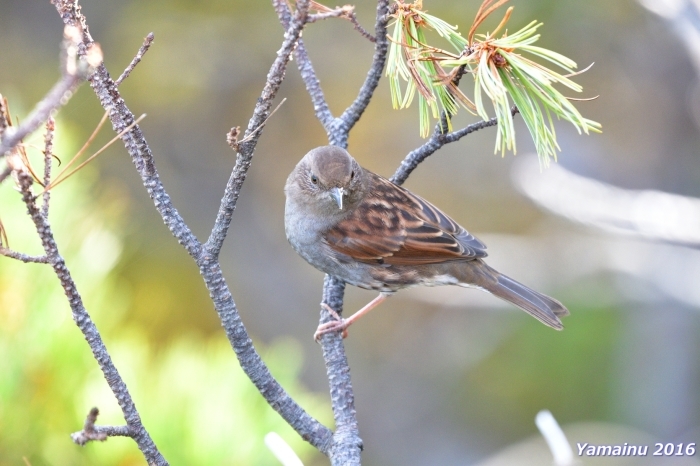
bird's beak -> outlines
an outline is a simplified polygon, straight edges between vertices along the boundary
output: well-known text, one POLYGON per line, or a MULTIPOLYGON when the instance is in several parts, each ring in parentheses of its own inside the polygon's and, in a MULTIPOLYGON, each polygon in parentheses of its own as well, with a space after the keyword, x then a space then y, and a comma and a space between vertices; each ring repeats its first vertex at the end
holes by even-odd
POLYGON ((336 202, 340 210, 342 210, 343 206, 343 197, 345 194, 344 188, 340 187, 335 187, 330 190, 330 193, 333 198, 336 202))

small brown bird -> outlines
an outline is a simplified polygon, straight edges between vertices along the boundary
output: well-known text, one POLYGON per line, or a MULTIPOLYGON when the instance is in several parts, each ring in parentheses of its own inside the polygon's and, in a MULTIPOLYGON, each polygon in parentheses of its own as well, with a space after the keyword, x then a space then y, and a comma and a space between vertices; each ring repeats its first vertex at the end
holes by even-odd
POLYGON ((453 285, 482 289, 521 308, 546 325, 558 330, 564 329, 559 317, 568 315, 569 311, 558 301, 531 289, 489 267, 482 259, 487 256, 484 244, 429 202, 382 177, 362 168, 347 151, 334 145, 314 148, 304 156, 289 176, 286 183, 285 227, 287 238, 296 252, 317 269, 361 288, 380 291, 380 295, 348 319, 342 319, 328 307, 337 320, 320 325, 315 334, 315 338, 332 331, 342 331, 344 337, 349 326, 396 291, 418 285, 432 286, 453 285))

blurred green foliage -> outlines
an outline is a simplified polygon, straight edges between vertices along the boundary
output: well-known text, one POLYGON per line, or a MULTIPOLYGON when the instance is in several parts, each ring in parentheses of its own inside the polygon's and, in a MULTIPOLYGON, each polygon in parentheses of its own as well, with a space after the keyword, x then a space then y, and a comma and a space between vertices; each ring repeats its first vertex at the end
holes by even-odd
MULTIPOLYGON (((125 317, 136 300, 158 301, 158 287, 147 297, 133 291, 115 272, 123 247, 123 221, 130 208, 116 186, 101 186, 90 166, 52 192, 50 219, 63 255, 115 363, 126 382, 146 426, 162 453, 173 464, 275 464, 276 460, 263 444, 264 435, 272 430, 280 434, 302 458, 311 459, 315 450, 306 443, 269 407, 240 368, 222 331, 216 338, 203 339, 186 332, 160 346, 153 345, 145 331, 125 317)), ((132 439, 114 438, 80 448, 72 443, 68 434, 81 429, 86 415, 93 405, 101 409, 98 424, 124 425, 121 412, 78 328, 74 325, 66 298, 52 270, 47 265, 25 264, 0 256, 0 448, 0 464, 22 464, 23 457, 33 465, 114 465, 143 464, 143 458, 132 439)), ((295 399, 315 416, 327 421, 332 417, 319 396, 309 392, 296 381, 303 359, 299 344, 288 338, 268 346, 257 345, 272 372, 295 399)), ((39 243, 20 198, 9 181, 0 188, 0 209, 12 249, 40 255, 39 243)), ((67 140, 67 128, 59 120, 56 154, 74 153, 74 144, 67 140)), ((186 286, 202 287, 197 280, 186 286)))
POLYGON ((481 402, 477 403, 466 403, 460 406, 463 415, 479 419, 483 428, 492 433, 497 432, 502 440, 513 442, 531 433, 534 416, 545 406, 554 413, 561 424, 583 419, 609 419, 608 408, 615 371, 615 362, 609 357, 615 350, 620 329, 619 316, 610 309, 587 309, 583 306, 571 306, 572 315, 566 319, 566 331, 543 338, 536 322, 528 320, 511 335, 492 353, 463 375, 458 387, 481 402))

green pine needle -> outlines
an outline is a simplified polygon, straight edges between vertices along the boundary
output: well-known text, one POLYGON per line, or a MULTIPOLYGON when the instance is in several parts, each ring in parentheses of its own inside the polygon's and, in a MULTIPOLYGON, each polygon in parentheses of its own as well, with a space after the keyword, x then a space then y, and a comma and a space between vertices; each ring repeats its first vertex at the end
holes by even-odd
MULTIPOLYGON (((543 25, 535 20, 513 34, 496 38, 491 35, 475 35, 471 44, 457 32, 457 27, 422 11, 422 2, 407 4, 398 0, 386 72, 389 78, 394 109, 409 107, 417 91, 421 136, 425 137, 429 134, 431 117, 439 120, 441 113, 445 115, 449 131, 451 127, 450 117, 457 113, 460 106, 474 112, 484 119, 490 118, 485 100, 490 101, 498 121, 498 128, 495 151, 504 154, 506 150, 516 152, 516 146, 512 107, 516 106, 532 137, 542 164, 546 166, 559 149, 552 117, 571 122, 580 133, 600 132, 601 124, 583 117, 570 100, 553 86, 561 85, 574 92, 582 92, 582 87, 570 79, 577 66, 574 61, 556 52, 533 45, 541 37, 536 31, 543 25), (450 84, 450 73, 443 68, 454 68, 464 65, 474 78, 474 99, 473 103, 450 84), (457 51, 457 55, 427 44, 424 31, 427 27, 434 30, 457 51), (564 71, 559 73, 521 54, 526 53, 564 71)), ((484 0, 472 31, 493 11, 493 0, 484 0)), ((513 8, 507 11, 498 29, 505 25, 513 8)))

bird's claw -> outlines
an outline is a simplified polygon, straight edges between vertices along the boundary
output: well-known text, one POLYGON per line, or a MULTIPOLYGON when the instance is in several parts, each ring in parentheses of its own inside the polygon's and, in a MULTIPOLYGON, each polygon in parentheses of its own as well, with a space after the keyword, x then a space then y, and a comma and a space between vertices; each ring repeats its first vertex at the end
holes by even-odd
POLYGON ((314 334, 314 340, 320 343, 320 339, 323 335, 328 333, 342 331, 342 338, 346 338, 348 335, 347 328, 349 325, 346 320, 341 317, 338 313, 325 303, 320 304, 329 312, 334 320, 321 324, 318 327, 314 334))

